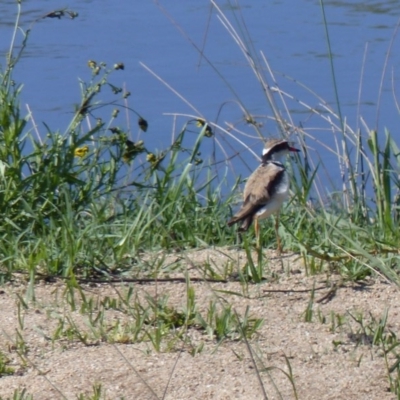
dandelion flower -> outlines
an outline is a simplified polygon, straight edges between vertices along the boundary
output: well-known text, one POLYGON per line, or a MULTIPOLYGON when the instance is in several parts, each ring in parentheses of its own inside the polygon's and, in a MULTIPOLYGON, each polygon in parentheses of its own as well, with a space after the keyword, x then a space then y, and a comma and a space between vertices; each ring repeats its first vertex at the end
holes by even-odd
POLYGON ((86 156, 89 150, 89 148, 88 146, 84 146, 82 147, 76 148, 74 151, 74 156, 77 157, 84 158, 82 157, 86 156))

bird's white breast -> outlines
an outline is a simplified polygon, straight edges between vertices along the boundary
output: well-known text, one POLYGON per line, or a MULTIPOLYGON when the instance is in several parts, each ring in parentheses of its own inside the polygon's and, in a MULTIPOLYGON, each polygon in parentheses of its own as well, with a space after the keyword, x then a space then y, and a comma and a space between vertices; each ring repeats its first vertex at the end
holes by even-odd
POLYGON ((278 185, 272 187, 272 193, 270 193, 270 197, 268 201, 256 214, 259 219, 263 219, 278 211, 281 207, 283 203, 287 198, 289 194, 289 176, 285 170, 283 177, 278 185))

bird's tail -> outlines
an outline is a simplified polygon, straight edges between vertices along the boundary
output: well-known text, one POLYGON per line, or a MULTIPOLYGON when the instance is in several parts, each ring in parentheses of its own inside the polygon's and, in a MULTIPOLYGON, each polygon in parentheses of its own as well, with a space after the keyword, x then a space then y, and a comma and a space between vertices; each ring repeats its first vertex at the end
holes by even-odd
POLYGON ((252 216, 247 216, 246 218, 242 218, 234 217, 227 222, 227 225, 230 226, 237 223, 242 222, 242 224, 239 229, 241 231, 247 231, 249 228, 251 224, 253 219, 252 216))

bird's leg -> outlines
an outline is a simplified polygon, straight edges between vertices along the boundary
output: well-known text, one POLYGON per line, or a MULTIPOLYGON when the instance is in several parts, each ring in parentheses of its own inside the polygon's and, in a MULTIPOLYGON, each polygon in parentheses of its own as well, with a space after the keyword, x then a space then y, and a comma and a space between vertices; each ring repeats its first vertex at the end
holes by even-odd
POLYGON ((275 219, 275 229, 277 244, 277 251, 280 256, 282 252, 282 249, 279 234, 278 230, 279 228, 279 212, 278 212, 275 219))
POLYGON ((256 218, 254 219, 254 223, 256 238, 256 248, 259 249, 261 248, 260 241, 260 229, 258 221, 258 218, 256 218))

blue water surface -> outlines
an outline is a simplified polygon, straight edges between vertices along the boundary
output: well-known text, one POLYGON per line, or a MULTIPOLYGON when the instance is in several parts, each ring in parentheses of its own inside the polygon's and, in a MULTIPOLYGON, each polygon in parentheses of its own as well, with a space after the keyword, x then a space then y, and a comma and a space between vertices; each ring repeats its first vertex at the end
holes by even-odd
MULTIPOLYGON (((126 69, 112 74, 111 82, 118 86, 124 85, 132 94, 128 104, 149 121, 149 131, 141 136, 152 149, 162 148, 170 141, 174 127, 171 113, 201 116, 226 128, 231 124, 254 138, 240 137, 259 155, 262 145, 253 128, 243 121, 244 114, 236 102, 238 98, 249 113, 259 117, 262 136, 279 135, 279 129, 271 117, 271 110, 260 85, 240 50, 222 24, 215 7, 208 1, 189 0, 184 2, 127 1, 108 2, 70 0, 67 6, 79 14, 77 19, 41 19, 33 25, 26 51, 15 71, 16 82, 23 83, 22 106, 28 104, 39 130, 45 134, 44 122, 53 130, 64 131, 73 115, 74 105, 80 102, 79 78, 87 82, 91 76, 87 60, 105 61, 109 66, 122 61, 126 69), (142 66, 146 66, 192 104, 193 109, 142 66)), ((280 88, 289 94, 287 104, 295 125, 301 126, 319 141, 309 143, 332 169, 336 168, 336 158, 317 142, 334 145, 332 134, 320 117, 310 112, 300 101, 311 107, 320 107, 320 100, 296 82, 300 83, 315 92, 334 110, 338 110, 328 54, 327 38, 320 0, 280 0, 259 2, 245 0, 238 2, 216 2, 242 37, 248 36, 247 44, 258 58, 264 54, 280 88)), ((354 129, 361 128, 368 135, 362 121, 371 129, 377 129, 383 141, 385 126, 397 139, 398 111, 396 104, 398 87, 399 45, 396 35, 400 9, 398 1, 347 1, 325 1, 325 11, 334 64, 338 98, 343 116, 354 129), (381 84, 384 67, 386 72, 381 84)), ((22 26, 27 30, 32 22, 52 10, 65 7, 64 1, 27 0, 22 2, 22 26)), ((0 3, 0 50, 4 57, 9 47, 17 9, 15 1, 5 1, 0 3)), ((219 137, 224 150, 217 153, 219 161, 242 150, 241 146, 222 133, 219 137)), ((137 115, 120 113, 120 126, 130 124, 132 140, 138 138, 137 115)), ((256 157, 249 153, 234 173, 245 175, 258 164, 256 157)), ((176 130, 180 128, 189 117, 177 119, 176 130)), ((277 85, 264 67, 265 75, 272 86, 277 85)), ((213 148, 211 144, 202 155, 206 160, 213 148)), ((104 93, 104 100, 114 99, 111 93, 104 93)), ((103 111, 106 119, 111 113, 111 109, 103 111)), ((22 43, 20 34, 16 43, 22 43)), ((284 113, 284 108, 280 102, 280 110, 284 113)))

